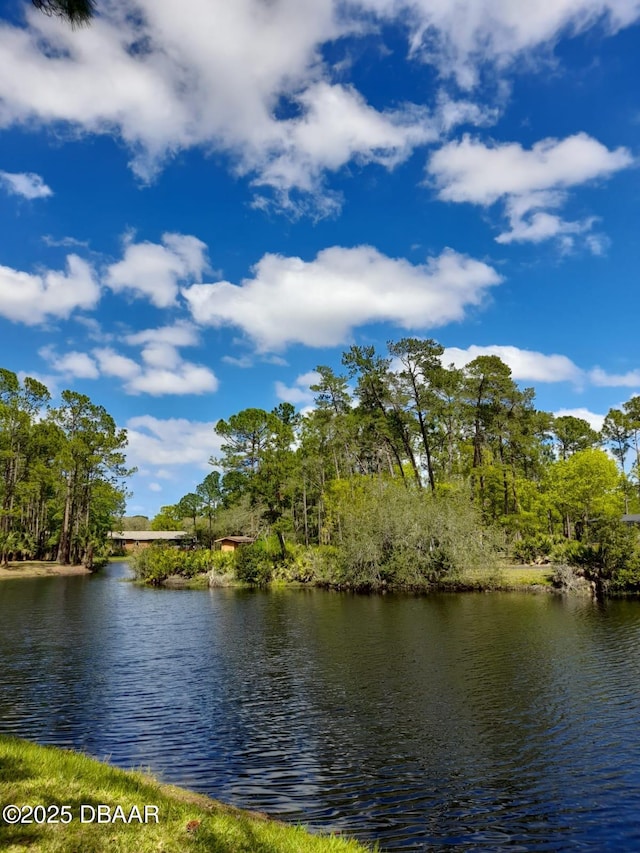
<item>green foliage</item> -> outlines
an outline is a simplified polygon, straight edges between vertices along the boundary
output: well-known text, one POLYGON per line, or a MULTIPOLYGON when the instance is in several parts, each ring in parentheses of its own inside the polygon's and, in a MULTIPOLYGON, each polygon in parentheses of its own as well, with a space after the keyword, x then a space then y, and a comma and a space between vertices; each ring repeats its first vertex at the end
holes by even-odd
POLYGON ((569 563, 580 567, 588 580, 593 581, 597 588, 617 590, 640 587, 640 549, 636 530, 616 519, 599 521, 590 527, 588 539, 579 543, 569 563))
POLYGON ((160 585, 171 576, 179 576, 185 578, 192 578, 197 575, 206 573, 222 564, 217 552, 203 549, 199 550, 186 551, 167 544, 155 544, 149 547, 141 548, 130 556, 129 560, 137 578, 151 585, 160 585))
POLYGON ((125 493, 122 481, 129 473, 124 466, 127 437, 102 406, 94 404, 88 397, 69 390, 62 391, 60 407, 44 411, 50 395, 41 383, 28 377, 21 383, 12 371, 0 369, 0 557, 5 563, 9 557, 54 558, 64 564, 81 562, 90 567, 102 556, 107 536, 115 518, 123 514, 125 493))
POLYGON ((525 537, 513 543, 511 551, 513 558, 519 562, 526 564, 538 561, 545 560, 550 557, 554 544, 553 539, 549 536, 539 534, 525 537))
POLYGON ((433 496, 420 491, 405 488, 397 479, 380 477, 356 477, 332 483, 328 501, 328 522, 339 542, 338 557, 334 582, 359 587, 375 587, 389 583, 412 587, 421 587, 455 576, 464 570, 495 559, 495 544, 490 534, 480 531, 476 511, 464 495, 433 496))
POLYGON ((251 544, 240 547, 235 553, 235 573, 237 580, 249 584, 264 585, 270 582, 273 576, 274 568, 274 559, 266 543, 261 540, 251 544))
POLYGON ((150 529, 155 531, 172 530, 178 530, 182 528, 184 521, 184 517, 181 513, 177 505, 167 505, 161 507, 160 512, 152 519, 150 529))

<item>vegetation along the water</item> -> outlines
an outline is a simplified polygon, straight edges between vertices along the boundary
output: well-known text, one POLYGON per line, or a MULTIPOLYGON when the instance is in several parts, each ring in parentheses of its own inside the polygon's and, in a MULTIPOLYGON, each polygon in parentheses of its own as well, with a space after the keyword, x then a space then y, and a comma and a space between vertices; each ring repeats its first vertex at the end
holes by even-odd
POLYGON ((384 356, 369 346, 353 346, 343 354, 344 375, 326 366, 316 367, 315 406, 303 415, 286 402, 269 411, 249 407, 216 424, 222 453, 200 485, 153 518, 123 516, 126 435, 103 409, 75 391, 63 391, 61 405, 41 414, 49 396, 41 383, 3 371, 0 375, 0 436, 2 459, 0 546, 3 559, 41 557, 89 564, 108 551, 108 529, 185 530, 195 538, 194 551, 152 546, 134 558, 138 577, 152 583, 209 572, 212 581, 262 584, 276 580, 361 589, 506 586, 503 567, 517 563, 549 567, 540 580, 572 585, 577 576, 599 592, 640 591, 640 555, 636 526, 621 519, 640 511, 640 396, 609 412, 599 433, 580 417, 551 415, 536 408, 534 389, 518 387, 508 366, 497 356, 480 356, 461 369, 441 364, 443 349, 436 341, 407 338, 390 343, 384 356), (235 534, 255 540, 230 555, 213 551, 216 538, 235 534))

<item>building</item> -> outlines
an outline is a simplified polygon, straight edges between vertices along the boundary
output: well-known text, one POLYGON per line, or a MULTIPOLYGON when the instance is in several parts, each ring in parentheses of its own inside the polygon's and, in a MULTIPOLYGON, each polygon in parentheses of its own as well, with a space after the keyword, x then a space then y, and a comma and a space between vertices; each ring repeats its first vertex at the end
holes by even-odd
POLYGON ((114 549, 121 549, 125 551, 130 551, 142 547, 147 547, 152 544, 159 543, 165 543, 177 546, 180 545, 190 545, 195 541, 195 537, 185 531, 164 531, 133 530, 129 531, 112 531, 107 535, 113 545, 114 549))
POLYGON ((252 537, 239 535, 240 536, 227 536, 215 540, 214 544, 222 551, 233 552, 242 545, 251 544, 256 540, 252 537))

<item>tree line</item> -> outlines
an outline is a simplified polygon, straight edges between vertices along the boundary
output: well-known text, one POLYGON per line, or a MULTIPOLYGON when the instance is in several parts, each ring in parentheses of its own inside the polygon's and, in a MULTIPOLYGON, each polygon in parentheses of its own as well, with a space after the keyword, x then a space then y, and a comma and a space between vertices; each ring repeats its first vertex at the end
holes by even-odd
POLYGON ((63 564, 84 564, 92 568, 97 557, 103 556, 114 517, 123 515, 126 493, 123 483, 129 473, 125 467, 126 432, 117 428, 114 420, 102 406, 94 404, 87 396, 70 390, 62 391, 60 405, 52 408, 48 388, 29 376, 21 382, 14 372, 0 368, 0 561, 6 564, 9 558, 56 560, 63 564))
POLYGON ((217 423, 215 430, 222 439, 222 456, 211 460, 217 469, 174 507, 164 507, 153 525, 179 527, 187 518, 204 543, 211 544, 213 536, 234 533, 273 538, 279 561, 284 564, 297 546, 337 549, 338 574, 375 582, 435 578, 473 558, 487 559, 488 549, 516 559, 546 559, 552 551, 560 559, 588 553, 597 561, 612 530, 632 547, 631 531, 618 529, 623 512, 638 510, 640 483, 640 397, 633 397, 620 409, 610 409, 599 432, 585 420, 569 415, 557 417, 536 408, 534 388, 519 388, 507 364, 495 355, 477 357, 462 368, 442 365, 443 347, 434 340, 406 338, 390 343, 384 355, 371 346, 352 346, 342 355, 342 373, 322 364, 316 368, 315 407, 304 417, 286 402, 271 411, 249 407, 217 423))

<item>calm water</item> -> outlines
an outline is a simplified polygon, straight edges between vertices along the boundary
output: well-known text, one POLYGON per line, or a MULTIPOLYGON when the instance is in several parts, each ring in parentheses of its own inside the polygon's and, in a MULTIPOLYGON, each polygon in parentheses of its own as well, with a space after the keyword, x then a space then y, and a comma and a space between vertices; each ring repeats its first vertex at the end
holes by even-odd
POLYGON ((355 596, 318 591, 244 592, 228 590, 180 591, 140 589, 125 581, 127 567, 113 563, 102 576, 0 582, 0 730, 43 742, 79 748, 124 767, 145 766, 163 778, 221 799, 323 829, 340 830, 366 840, 378 839, 383 850, 640 850, 640 602, 612 602, 602 609, 589 601, 514 594, 432 596, 427 598, 355 596))

